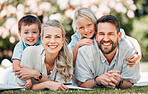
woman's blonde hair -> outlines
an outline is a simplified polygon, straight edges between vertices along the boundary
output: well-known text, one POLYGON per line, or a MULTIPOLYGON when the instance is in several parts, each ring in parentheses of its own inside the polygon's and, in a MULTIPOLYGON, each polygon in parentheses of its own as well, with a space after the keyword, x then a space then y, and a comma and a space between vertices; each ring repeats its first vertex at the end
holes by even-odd
MULTIPOLYGON (((59 53, 54 62, 55 65, 58 73, 60 77, 61 76, 64 80, 65 82, 69 81, 73 79, 73 74, 70 73, 73 73, 72 58, 73 60, 72 55, 69 50, 67 45, 66 38, 65 39, 63 45, 63 46, 59 52, 59 53)), ((41 31, 42 37, 43 35, 45 26, 46 27, 51 26, 60 28, 62 32, 62 37, 66 36, 65 35, 65 31, 63 26, 59 21, 55 20, 48 20, 44 25, 41 31)))
MULTIPOLYGON (((78 31, 76 29, 78 20, 81 18, 83 18, 87 19, 91 21, 95 24, 96 24, 97 20, 96 16, 94 14, 91 9, 90 9, 86 7, 79 7, 81 8, 77 8, 75 11, 73 21, 73 25, 72 23, 74 32, 78 31)), ((80 40, 82 37, 80 34, 81 33, 79 33, 80 40)))

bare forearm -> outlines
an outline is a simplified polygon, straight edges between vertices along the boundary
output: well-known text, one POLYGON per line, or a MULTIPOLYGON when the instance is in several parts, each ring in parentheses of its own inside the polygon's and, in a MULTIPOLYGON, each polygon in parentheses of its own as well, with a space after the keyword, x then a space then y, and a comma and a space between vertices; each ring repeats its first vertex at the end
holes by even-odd
POLYGON ((75 64, 76 60, 79 47, 77 44, 76 44, 73 50, 73 67, 75 67, 75 64))
MULTIPOLYGON (((43 75, 42 74, 42 78, 38 81, 40 82, 51 81, 56 82, 54 81, 43 75)), ((33 78, 38 79, 39 75, 40 77, 40 72, 36 71, 36 75, 33 76, 33 78)))
POLYGON ((127 88, 132 87, 133 84, 131 82, 127 81, 124 80, 122 86, 119 88, 127 88))
POLYGON ((78 81, 78 86, 85 88, 92 88, 96 87, 96 84, 94 83, 94 79, 90 79, 92 80, 87 80, 86 82, 82 82, 78 81))
POLYGON ((141 55, 141 49, 139 44, 137 40, 131 37, 127 36, 125 37, 132 42, 136 48, 137 50, 139 55, 141 55))
POLYGON ((34 90, 42 90, 46 89, 46 86, 43 81, 42 83, 34 84, 31 89, 34 90))

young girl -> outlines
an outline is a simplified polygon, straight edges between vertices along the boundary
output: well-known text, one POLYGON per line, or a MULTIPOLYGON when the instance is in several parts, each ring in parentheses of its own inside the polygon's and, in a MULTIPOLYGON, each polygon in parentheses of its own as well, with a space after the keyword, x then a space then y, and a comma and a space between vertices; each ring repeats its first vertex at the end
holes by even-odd
MULTIPOLYGON (((73 51, 73 65, 74 67, 75 63, 77 56, 78 50, 81 46, 85 45, 89 45, 93 44, 93 39, 95 35, 96 31, 95 30, 95 24, 97 20, 94 14, 89 8, 81 7, 77 9, 74 14, 73 24, 73 28, 75 32, 76 31, 74 35, 71 36, 71 40, 72 39, 70 43, 71 48, 73 51)), ((135 54, 129 58, 127 59, 125 59, 131 63, 127 63, 130 67, 134 66, 136 63, 141 57, 141 50, 139 45, 137 41, 134 39, 125 35, 125 33, 123 29, 120 29, 120 32, 122 32, 122 38, 126 38, 130 40, 135 46, 137 49, 137 54, 135 54)))

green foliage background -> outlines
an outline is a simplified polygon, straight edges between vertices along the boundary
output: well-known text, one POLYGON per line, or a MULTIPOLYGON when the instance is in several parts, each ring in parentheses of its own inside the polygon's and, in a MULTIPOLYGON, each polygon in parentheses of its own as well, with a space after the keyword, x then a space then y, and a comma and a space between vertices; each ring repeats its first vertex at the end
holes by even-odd
MULTIPOLYGON (((115 16, 120 20, 121 24, 121 28, 123 28, 125 30, 126 34, 133 37, 138 40, 139 43, 141 47, 143 56, 142 60, 144 61, 148 61, 148 27, 148 12, 147 7, 148 9, 148 3, 147 5, 148 0, 134 0, 136 5, 137 9, 143 11, 143 13, 142 13, 135 11, 136 16, 133 18, 128 18, 126 14, 120 13, 115 12, 112 8, 110 13, 115 16)), ((62 10, 60 9, 58 3, 57 5, 57 0, 41 0, 37 3, 41 3, 42 1, 46 1, 51 3, 51 9, 47 12, 44 11, 40 17, 39 15, 39 19, 43 22, 43 15, 49 15, 57 13, 61 13, 62 17, 61 22, 64 26, 67 34, 66 35, 67 38, 70 42, 70 38, 73 33, 74 33, 72 29, 72 19, 65 16, 65 10, 62 10)), ((7 38, 3 39, 0 35, 0 62, 5 58, 6 58, 10 59, 11 57, 6 55, 6 50, 12 51, 15 45, 18 41, 18 40, 14 43, 10 43, 9 40, 10 36, 15 36, 10 33, 10 34, 7 38)), ((16 6, 21 3, 25 5, 25 1, 23 0, 7 0, 1 7, 5 5, 11 5, 16 6)), ((0 19, 0 26, 3 26, 4 22, 9 18, 7 16, 2 19, 0 19)), ((12 17, 16 18, 16 16, 14 15, 10 15, 10 17, 12 17)), ((29 12, 26 14, 30 14, 33 12, 29 12)), ((74 9, 73 5, 72 7, 71 5, 70 7, 74 9)), ((3 9, 0 9, 0 13, 2 10, 3 9)), ((122 4, 124 2, 121 0, 122 4)), ((25 7, 27 7, 26 5, 25 7)))

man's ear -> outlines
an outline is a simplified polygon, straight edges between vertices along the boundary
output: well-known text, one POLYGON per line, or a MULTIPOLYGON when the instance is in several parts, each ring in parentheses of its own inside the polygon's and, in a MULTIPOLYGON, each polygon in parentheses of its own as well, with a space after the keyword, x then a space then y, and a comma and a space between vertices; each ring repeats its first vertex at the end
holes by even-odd
POLYGON ((120 41, 122 36, 122 32, 119 32, 118 35, 118 41, 120 41))
POLYGON ((65 34, 63 37, 63 40, 62 40, 64 44, 65 38, 65 34))

